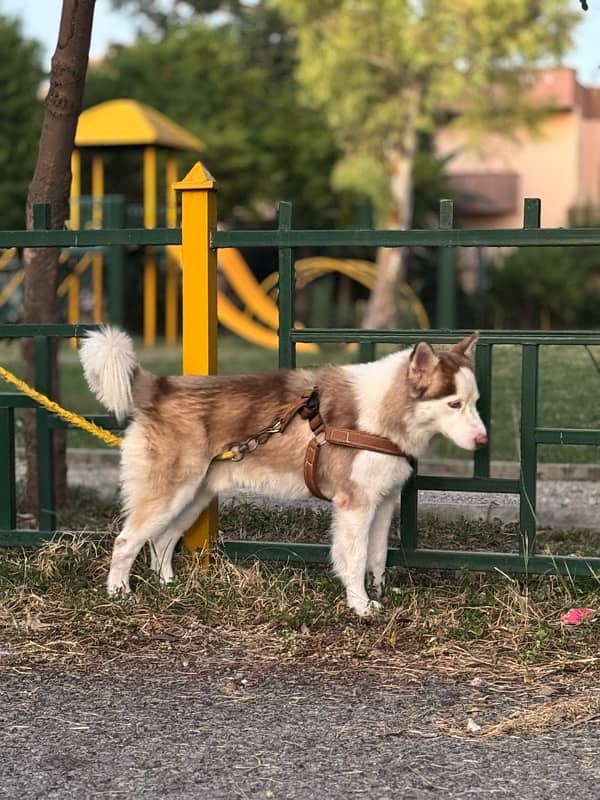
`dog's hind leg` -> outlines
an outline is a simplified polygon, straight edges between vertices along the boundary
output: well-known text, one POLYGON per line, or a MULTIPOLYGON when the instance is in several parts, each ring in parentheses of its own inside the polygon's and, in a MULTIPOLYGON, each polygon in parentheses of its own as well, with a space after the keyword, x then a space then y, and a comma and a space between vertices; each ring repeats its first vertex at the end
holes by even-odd
POLYGON ((372 521, 368 539, 367 564, 367 571, 372 577, 372 585, 377 598, 381 597, 384 581, 384 575, 387 556, 389 531, 396 499, 393 494, 385 498, 377 510, 372 521))
POLYGON ((183 484, 172 494, 155 496, 145 502, 136 502, 128 516, 122 531, 115 540, 107 584, 108 593, 129 592, 129 572, 136 557, 146 542, 163 534, 188 507, 193 500, 198 490, 198 481, 191 484, 183 484))
POLYGON ((335 505, 333 521, 331 556, 334 570, 344 585, 346 592, 347 604, 361 617, 369 616, 379 608, 379 604, 369 600, 365 587, 368 540, 369 531, 376 508, 372 505, 349 507, 342 507, 335 505))
POLYGON ((172 580, 174 574, 172 564, 173 554, 178 541, 188 528, 194 523, 210 502, 214 495, 202 488, 192 501, 169 526, 167 530, 155 537, 149 542, 151 558, 151 568, 159 574, 161 581, 167 583, 172 580))

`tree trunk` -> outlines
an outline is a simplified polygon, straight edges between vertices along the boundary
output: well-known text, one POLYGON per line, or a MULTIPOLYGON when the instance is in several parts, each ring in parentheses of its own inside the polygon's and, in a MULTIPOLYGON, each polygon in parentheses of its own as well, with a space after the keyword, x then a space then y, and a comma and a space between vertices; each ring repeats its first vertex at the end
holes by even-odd
MULTIPOLYGON (((417 145, 417 116, 419 104, 419 92, 409 92, 406 98, 406 114, 404 128, 401 140, 395 146, 386 148, 385 159, 390 185, 392 204, 387 223, 388 229, 407 230, 411 226, 413 210, 413 179, 412 174, 417 145)), ((377 255, 377 273, 375 283, 370 295, 362 327, 366 329, 390 329, 397 325, 396 286, 405 276, 403 248, 379 248, 377 255)))
MULTIPOLYGON (((71 178, 70 161, 74 143, 77 121, 81 110, 88 60, 95 0, 63 0, 58 42, 51 64, 50 79, 36 165, 28 193, 26 211, 26 224, 29 230, 33 225, 33 203, 49 203, 51 207, 51 228, 63 228, 69 212, 68 204, 71 178)), ((58 249, 25 249, 23 256, 24 272, 24 323, 48 323, 57 321, 58 307, 56 295, 59 253, 58 249)), ((25 442, 27 470, 26 504, 28 513, 37 514, 37 461, 34 413, 28 413, 25 422, 25 442)), ((55 488, 57 504, 64 502, 66 491, 66 438, 62 430, 55 433, 55 488)), ((35 379, 32 340, 24 340, 25 379, 31 384, 35 379)), ((54 398, 59 398, 57 355, 58 346, 51 350, 51 378, 54 398)))

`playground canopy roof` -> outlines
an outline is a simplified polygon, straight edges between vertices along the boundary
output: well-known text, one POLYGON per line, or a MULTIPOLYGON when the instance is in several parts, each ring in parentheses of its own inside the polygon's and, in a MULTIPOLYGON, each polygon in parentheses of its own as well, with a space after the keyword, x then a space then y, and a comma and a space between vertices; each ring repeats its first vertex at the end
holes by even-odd
POLYGON ((154 146, 169 149, 201 151, 205 147, 198 138, 157 110, 140 102, 129 99, 116 99, 99 104, 83 111, 79 118, 76 134, 75 145, 80 148, 93 147, 117 147, 154 146))

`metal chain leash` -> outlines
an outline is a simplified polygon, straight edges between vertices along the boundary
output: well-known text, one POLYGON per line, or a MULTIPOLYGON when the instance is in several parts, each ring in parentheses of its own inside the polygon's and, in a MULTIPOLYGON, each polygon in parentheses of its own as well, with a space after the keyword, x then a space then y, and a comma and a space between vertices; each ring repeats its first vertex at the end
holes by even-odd
POLYGON ((230 461, 239 462, 249 453, 253 452, 260 446, 266 444, 273 434, 283 433, 293 417, 300 412, 304 419, 310 420, 318 411, 319 405, 319 396, 317 387, 313 387, 311 391, 302 396, 298 402, 294 403, 271 425, 250 436, 243 441, 230 443, 221 453, 214 457, 213 461, 230 461))
POLYGON ((272 435, 282 432, 282 420, 277 420, 274 424, 254 434, 241 442, 231 443, 226 447, 222 453, 216 456, 214 460, 240 462, 249 453, 253 452, 259 446, 266 444, 272 435))

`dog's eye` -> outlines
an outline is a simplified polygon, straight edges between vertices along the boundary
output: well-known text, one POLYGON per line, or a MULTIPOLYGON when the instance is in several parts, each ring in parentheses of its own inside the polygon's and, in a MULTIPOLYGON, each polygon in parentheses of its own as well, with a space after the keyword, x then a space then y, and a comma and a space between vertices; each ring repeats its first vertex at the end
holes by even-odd
POLYGON ((455 401, 452 401, 448 403, 448 407, 455 409, 460 409, 462 406, 462 402, 459 400, 455 401))

